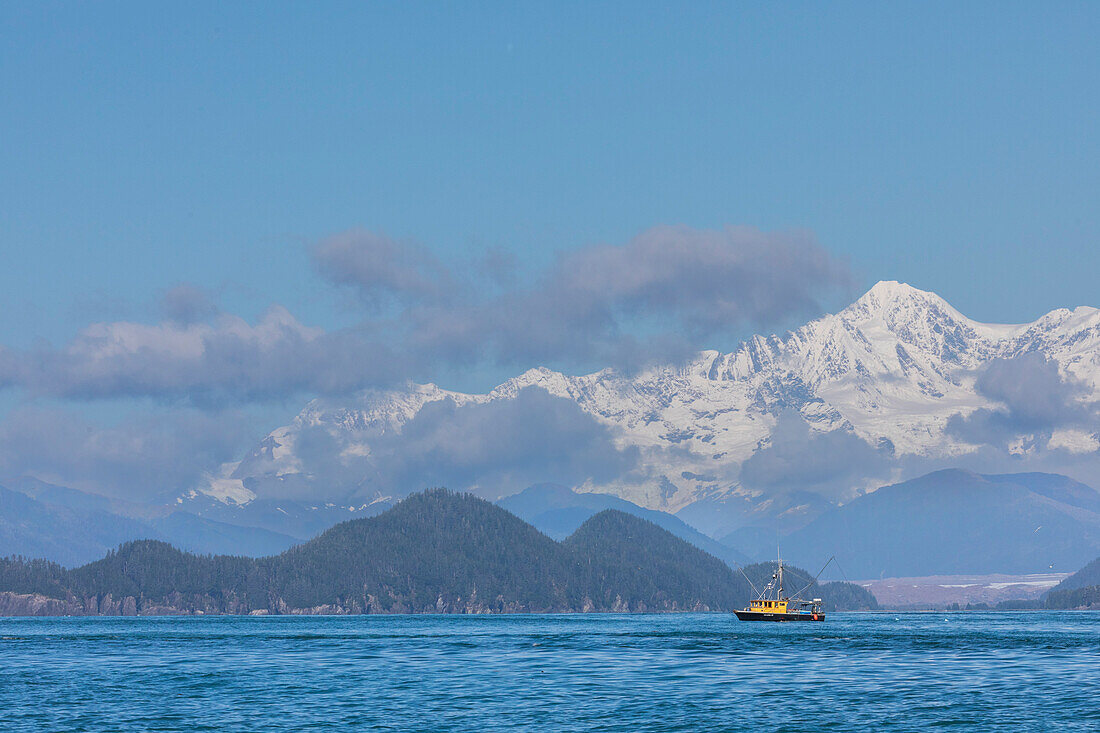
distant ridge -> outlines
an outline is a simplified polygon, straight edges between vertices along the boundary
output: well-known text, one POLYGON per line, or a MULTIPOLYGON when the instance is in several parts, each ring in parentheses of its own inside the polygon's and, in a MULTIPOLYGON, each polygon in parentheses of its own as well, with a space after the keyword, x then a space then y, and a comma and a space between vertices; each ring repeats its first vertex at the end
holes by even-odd
POLYGON ((133 512, 138 516, 126 516, 107 498, 33 480, 22 480, 15 483, 16 491, 0 485, 0 557, 16 554, 47 559, 71 568, 92 561, 124 542, 142 539, 154 539, 168 542, 192 552, 260 556, 281 552, 301 540, 263 528, 238 526, 170 508, 142 507, 143 512, 133 512))
POLYGON ((650 521, 678 537, 733 566, 749 564, 751 560, 741 552, 701 533, 679 518, 661 511, 646 509, 624 499, 608 494, 579 492, 558 484, 538 484, 530 487, 519 493, 495 502, 556 540, 562 540, 572 534, 588 519, 603 510, 614 509, 650 521))
POLYGON ((784 554, 803 564, 825 554, 835 554, 846 572, 851 578, 906 577, 945 574, 1023 573, 1070 571, 1100 554, 1100 492, 1061 475, 1037 473, 986 475, 950 468, 879 489, 828 512, 783 539, 784 554))
POLYGON ((18 492, 0 486, 0 556, 15 554, 44 558, 70 566, 86 562, 93 558, 101 556, 109 549, 124 541, 155 535, 150 528, 138 521, 113 515, 94 507, 69 508, 45 503, 18 492))

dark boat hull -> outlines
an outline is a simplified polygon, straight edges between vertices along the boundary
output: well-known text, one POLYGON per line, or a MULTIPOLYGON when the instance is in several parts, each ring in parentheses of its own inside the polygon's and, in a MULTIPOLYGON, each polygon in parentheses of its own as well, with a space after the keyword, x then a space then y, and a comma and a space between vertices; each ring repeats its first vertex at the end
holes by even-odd
POLYGON ((825 617, 825 613, 770 613, 745 610, 735 610, 734 612, 740 621, 759 621, 780 622, 803 621, 823 621, 825 617))

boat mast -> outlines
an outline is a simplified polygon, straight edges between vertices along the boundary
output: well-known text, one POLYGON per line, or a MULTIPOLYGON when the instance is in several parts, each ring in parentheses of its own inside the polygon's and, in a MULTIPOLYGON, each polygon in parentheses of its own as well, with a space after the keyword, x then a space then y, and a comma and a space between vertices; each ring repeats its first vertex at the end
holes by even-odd
POLYGON ((783 570, 780 547, 777 541, 777 560, 778 572, 777 570, 778 578, 778 591, 777 600, 781 601, 783 597, 783 570))

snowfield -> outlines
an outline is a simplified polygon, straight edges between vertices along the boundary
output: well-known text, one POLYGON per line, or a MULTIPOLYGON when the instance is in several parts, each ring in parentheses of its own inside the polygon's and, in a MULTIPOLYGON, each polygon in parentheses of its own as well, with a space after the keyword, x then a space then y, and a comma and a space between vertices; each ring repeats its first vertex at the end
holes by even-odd
MULTIPOLYGON (((307 494, 314 485, 320 502, 337 495, 364 499, 423 488, 372 485, 370 468, 379 439, 392 439, 427 404, 448 398, 461 406, 514 399, 520 391, 533 386, 570 401, 611 430, 617 446, 638 448, 639 468, 607 482, 586 481, 582 490, 611 493, 648 508, 676 511, 702 499, 761 496, 740 483, 740 465, 770 444, 779 419, 800 417, 814 434, 837 432, 853 436, 892 459, 908 456, 951 459, 977 450, 946 431, 950 418, 997 405, 974 388, 980 369, 992 360, 1036 352, 1056 361, 1063 376, 1081 382, 1086 398, 1095 399, 1100 385, 1100 309, 1056 310, 1027 325, 982 324, 968 319, 935 294, 895 282, 880 282, 849 307, 781 336, 755 336, 730 353, 703 351, 687 364, 654 368, 629 378, 610 370, 574 377, 543 368, 529 370, 485 394, 453 393, 429 384, 388 391, 366 391, 343 403, 315 399, 290 424, 273 431, 239 463, 227 464, 200 492, 239 504, 265 494, 265 487, 296 486, 307 494), (349 469, 346 473, 311 464, 298 448, 305 429, 321 428, 339 448, 337 459, 349 469)), ((1054 431, 1039 447, 1085 453, 1100 449, 1100 436, 1094 427, 1054 431)), ((1024 440, 1019 450, 1031 450, 1036 444, 1024 440)))

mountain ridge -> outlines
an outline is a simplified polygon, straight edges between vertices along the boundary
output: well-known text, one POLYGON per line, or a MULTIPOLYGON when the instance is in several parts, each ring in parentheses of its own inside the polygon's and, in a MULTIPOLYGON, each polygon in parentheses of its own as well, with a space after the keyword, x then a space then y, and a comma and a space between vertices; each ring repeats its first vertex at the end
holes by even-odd
POLYGON ((701 533, 674 515, 641 507, 618 497, 606 494, 576 492, 564 486, 553 484, 542 484, 529 487, 516 494, 498 500, 496 504, 506 509, 554 539, 561 541, 574 533, 583 523, 596 514, 607 509, 615 509, 651 522, 704 551, 721 559, 732 567, 749 564, 751 560, 741 552, 701 533))
MULTIPOLYGON (((507 511, 473 495, 433 489, 410 496, 379 516, 342 522, 312 540, 270 557, 196 556, 154 539, 129 542, 97 561, 69 570, 45 561, 0 557, 0 613, 9 615, 280 614, 726 611, 746 604, 750 584, 719 560, 646 520, 612 509, 590 516, 568 539, 558 543, 507 511)), ((825 588, 839 603, 874 604, 874 599, 857 588, 825 588)))
MULTIPOLYGON (((639 450, 639 469, 607 480, 587 479, 574 488, 613 494, 646 508, 675 512, 703 499, 760 502, 773 488, 744 483, 740 467, 773 444, 776 429, 784 418, 804 427, 809 439, 822 435, 848 436, 881 455, 884 462, 908 457, 952 460, 974 453, 976 446, 948 433, 949 420, 998 406, 975 389, 978 371, 992 360, 1037 353, 1054 360, 1065 377, 1077 380, 1094 395, 1100 387, 1100 310, 1085 306, 1055 310, 1027 324, 986 324, 968 319, 937 295, 900 283, 884 280, 837 314, 828 314, 781 336, 753 336, 731 352, 703 351, 683 365, 651 368, 631 377, 609 370, 573 377, 542 367, 528 370, 484 394, 463 394, 428 384, 397 390, 368 390, 348 400, 316 399, 289 424, 273 431, 243 460, 227 465, 198 492, 228 503, 246 504, 260 497, 322 498, 353 509, 380 496, 415 489, 381 483, 374 476, 387 447, 427 405, 450 399, 458 408, 515 400, 525 389, 536 388, 573 403, 609 431, 618 447, 639 450), (301 449, 302 435, 317 430, 336 445, 326 464, 301 449)), ((1100 433, 1066 428, 1039 441, 1072 452, 1094 452, 1100 448, 1100 433)), ((877 476, 845 476, 816 491, 872 490, 892 477, 884 467, 877 476)), ((463 488, 486 493, 476 482, 463 488)), ((722 527, 702 528, 714 535, 722 527)))
POLYGON ((849 577, 870 578, 960 574, 1062 572, 1079 567, 1100 552, 1100 492, 1062 476, 1035 473, 990 475, 959 469, 945 469, 876 490, 819 516, 813 522, 783 538, 784 555, 804 564, 823 554, 835 554, 849 577))
POLYGON ((219 521, 169 507, 125 505, 107 498, 34 480, 13 481, 18 491, 0 485, 0 556, 17 555, 39 557, 70 567, 92 561, 123 542, 144 539, 168 541, 186 550, 200 553, 262 555, 282 550, 302 540, 259 527, 249 527, 219 521))

